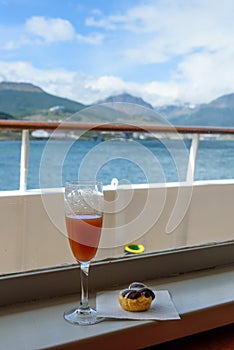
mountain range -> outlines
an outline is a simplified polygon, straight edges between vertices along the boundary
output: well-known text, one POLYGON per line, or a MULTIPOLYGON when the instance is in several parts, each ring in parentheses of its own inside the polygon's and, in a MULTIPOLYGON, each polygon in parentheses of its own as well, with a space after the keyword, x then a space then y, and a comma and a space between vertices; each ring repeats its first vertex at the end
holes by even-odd
POLYGON ((83 104, 64 98, 49 94, 44 91, 40 88, 32 84, 28 83, 0 82, 0 117, 2 113, 6 113, 16 119, 39 119, 46 119, 51 113, 51 118, 53 113, 53 107, 58 107, 55 110, 57 113, 63 109, 67 113, 71 114, 85 107, 83 104))
POLYGON ((189 126, 193 125, 198 126, 206 126, 229 127, 234 127, 234 93, 230 93, 232 94, 224 95, 206 104, 203 104, 192 109, 183 115, 181 114, 171 119, 171 123, 175 125, 180 125, 189 126))
POLYGON ((29 83, 0 82, 0 119, 13 119, 36 120, 44 121, 49 120, 61 120, 79 112, 77 120, 81 122, 124 122, 146 124, 155 124, 156 120, 155 115, 158 114, 169 121, 173 125, 195 126, 234 127, 234 93, 221 96, 209 103, 205 103, 198 105, 192 105, 188 103, 179 105, 166 105, 154 108, 153 106, 141 98, 125 93, 115 96, 111 96, 104 100, 98 102, 102 105, 106 103, 105 108, 100 106, 94 114, 92 107, 69 99, 60 97, 47 93, 39 87, 29 83), (119 113, 120 106, 115 102, 124 102, 119 113))

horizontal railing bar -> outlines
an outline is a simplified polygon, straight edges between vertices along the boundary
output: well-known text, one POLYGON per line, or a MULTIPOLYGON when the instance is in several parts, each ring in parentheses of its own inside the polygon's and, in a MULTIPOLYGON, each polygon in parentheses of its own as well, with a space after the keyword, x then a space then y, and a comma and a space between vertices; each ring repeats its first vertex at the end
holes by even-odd
POLYGON ((138 125, 110 123, 104 124, 97 123, 95 124, 88 123, 66 122, 40 122, 36 121, 12 120, 0 120, 0 129, 17 130, 25 130, 23 129, 34 130, 39 129, 50 130, 52 131, 58 128, 58 130, 71 130, 90 131, 95 132, 99 131, 128 132, 156 132, 160 133, 164 132, 188 134, 192 134, 196 133, 203 134, 234 134, 234 128, 212 127, 197 127, 161 125, 138 125))

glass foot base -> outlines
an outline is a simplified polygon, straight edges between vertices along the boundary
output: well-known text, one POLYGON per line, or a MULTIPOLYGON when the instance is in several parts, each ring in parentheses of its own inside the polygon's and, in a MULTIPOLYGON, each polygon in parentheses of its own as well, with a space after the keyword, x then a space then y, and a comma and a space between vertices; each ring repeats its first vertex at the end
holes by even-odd
POLYGON ((102 321, 104 319, 102 318, 97 317, 97 311, 91 308, 84 309, 74 308, 74 309, 67 311, 63 315, 65 320, 72 324, 79 325, 90 325, 95 324, 102 321))

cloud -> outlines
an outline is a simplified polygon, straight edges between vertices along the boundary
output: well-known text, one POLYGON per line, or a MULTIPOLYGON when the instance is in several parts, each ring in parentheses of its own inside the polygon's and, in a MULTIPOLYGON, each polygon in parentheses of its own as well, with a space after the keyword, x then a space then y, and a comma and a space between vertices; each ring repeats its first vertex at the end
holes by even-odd
POLYGON ((229 66, 234 53, 230 48, 230 52, 224 56, 219 53, 213 56, 208 53, 199 53, 190 56, 180 63, 178 70, 178 75, 176 79, 163 82, 153 80, 143 84, 132 81, 128 81, 116 76, 109 75, 105 75, 97 77, 85 74, 80 72, 63 69, 40 69, 35 67, 31 64, 23 61, 9 62, 0 61, 0 81, 29 82, 43 88, 46 92, 78 101, 86 105, 94 103, 104 99, 109 96, 127 92, 133 95, 141 97, 154 106, 166 104, 171 104, 185 101, 195 103, 208 102, 226 93, 234 92, 234 65, 230 71, 229 66))
POLYGON ((26 82, 29 82, 39 86, 40 87, 53 94, 57 94, 64 97, 71 95, 70 99, 72 96, 69 89, 70 81, 74 81, 76 73, 61 69, 41 69, 34 67, 31 63, 21 61, 9 62, 0 61, 0 81, 26 82), (61 92, 63 88, 64 92, 61 92))
POLYGON ((142 5, 137 5, 130 8, 121 14, 105 16, 103 13, 94 13, 92 17, 87 18, 86 24, 93 27, 110 29, 113 31, 123 31, 125 36, 130 38, 126 47, 122 47, 122 54, 131 61, 143 64, 163 62, 169 60, 175 56, 189 54, 193 51, 198 49, 213 50, 223 50, 233 44, 234 22, 232 18, 234 9, 233 0, 221 0, 192 0, 188 1, 180 0, 160 0, 158 1, 149 1, 142 5))
POLYGON ((25 24, 25 28, 27 32, 32 34, 41 38, 47 42, 52 43, 50 42, 65 41, 72 41, 75 37, 75 30, 71 23, 67 20, 59 18, 47 18, 39 16, 34 16, 27 20, 25 24))
POLYGON ((234 9, 233 0, 189 0, 158 0, 157 2, 148 0, 127 8, 127 10, 106 15, 98 9, 91 12, 83 22, 86 26, 78 33, 72 23, 62 18, 30 17, 18 32, 18 41, 16 39, 17 28, 8 33, 0 27, 0 47, 12 51, 22 45, 32 45, 33 50, 24 50, 20 57, 21 61, 17 60, 17 55, 2 57, 0 64, 0 80, 28 81, 40 86, 48 92, 89 104, 101 100, 110 95, 126 92, 139 96, 154 105, 169 104, 184 101, 193 103, 208 102, 223 94, 234 92, 234 48, 233 43, 234 23, 232 16, 234 9), (40 62, 33 63, 34 46, 44 44, 40 62), (60 42, 56 47, 61 54, 53 57, 54 51, 49 44, 60 42), (12 62, 3 62, 10 56, 12 62), (72 40, 72 45, 62 46, 72 40), (43 69, 43 64, 53 69, 43 69), (65 67, 56 69, 52 67, 65 67), (68 55, 72 60, 67 60, 68 55), (41 68, 36 68, 39 63, 41 68), (70 50, 72 46, 72 55, 70 50))
POLYGON ((189 55, 180 62, 178 66, 178 81, 180 88, 180 95, 186 99, 191 100, 196 103, 199 102, 207 102, 223 94, 234 92, 234 67, 233 63, 234 57, 234 46, 230 47, 223 51, 219 50, 215 52, 202 52, 189 55))
POLYGON ((34 84, 44 89, 46 92, 78 101, 85 104, 93 103, 103 99, 113 93, 119 93, 128 88, 128 83, 117 77, 110 76, 94 77, 79 72, 60 69, 53 69, 49 70, 36 68, 31 64, 23 61, 9 62, 0 61, 0 81, 29 82, 34 84))
POLYGON ((111 30, 116 29, 116 26, 114 22, 111 17, 109 18, 104 18, 103 14, 99 11, 93 11, 93 14, 95 15, 87 17, 85 21, 86 26, 89 26, 99 28, 103 28, 106 30, 111 30), (94 17, 96 16, 97 18, 94 17))
POLYGON ((34 16, 26 20, 24 24, 17 27, 0 26, 0 50, 11 51, 19 49, 26 46, 39 46, 52 44, 58 42, 62 44, 68 42, 89 44, 90 45, 97 45, 101 44, 104 38, 103 34, 97 32, 93 32, 86 34, 77 33, 70 21, 62 18, 48 18, 41 16, 34 16))
POLYGON ((81 42, 93 45, 97 45, 101 44, 104 38, 104 36, 102 34, 98 33, 92 33, 88 35, 85 35, 77 34, 76 37, 79 42, 81 42))

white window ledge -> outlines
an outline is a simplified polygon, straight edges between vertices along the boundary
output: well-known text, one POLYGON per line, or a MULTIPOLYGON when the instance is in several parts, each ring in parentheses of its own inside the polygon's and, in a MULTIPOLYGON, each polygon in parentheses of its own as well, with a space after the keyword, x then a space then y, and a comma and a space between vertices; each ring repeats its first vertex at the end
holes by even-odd
MULTIPOLYGON (((70 307, 75 305, 79 299, 79 295, 75 295, 13 305, 2 307, 0 311, 0 329, 1 349, 15 349, 19 350, 36 349, 78 349, 85 346, 85 350, 92 349, 142 349, 142 348, 199 332, 234 322, 234 265, 229 265, 222 267, 209 269, 198 272, 188 273, 173 277, 153 280, 145 282, 156 290, 165 289, 169 290, 177 309, 181 316, 181 320, 171 321, 154 321, 106 320, 95 325, 86 327, 69 325, 63 318, 63 312, 70 307)), ((91 298, 91 304, 95 304, 95 300, 91 298)))

